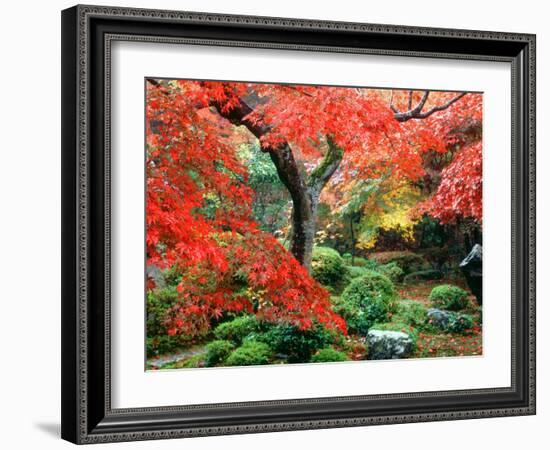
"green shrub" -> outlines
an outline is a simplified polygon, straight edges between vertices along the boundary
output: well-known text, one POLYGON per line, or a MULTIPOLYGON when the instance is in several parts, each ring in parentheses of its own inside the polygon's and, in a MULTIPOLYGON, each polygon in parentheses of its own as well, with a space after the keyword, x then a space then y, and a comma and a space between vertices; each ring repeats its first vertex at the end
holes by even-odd
POLYGON ((313 251, 311 267, 311 273, 313 277, 323 285, 333 286, 342 280, 345 274, 344 261, 337 251, 328 247, 315 247, 313 251))
POLYGON ((318 350, 327 346, 335 341, 336 337, 334 333, 328 330, 321 325, 316 325, 307 330, 300 330, 298 327, 285 323, 278 324, 269 326, 266 332, 256 336, 256 339, 269 345, 276 353, 285 355, 289 363, 308 362, 313 354, 318 350))
POLYGON ((392 282, 396 283, 402 281, 404 276, 404 271, 396 262, 392 262, 381 266, 380 265, 377 271, 388 277, 392 282))
POLYGON ((466 291, 456 286, 445 284, 447 285, 441 285, 433 288, 430 294, 429 299, 435 307, 446 310, 456 311, 464 309, 468 304, 468 295, 466 291))
POLYGON ((412 351, 414 352, 417 347, 417 343, 419 335, 417 330, 412 326, 406 323, 402 322, 392 322, 390 323, 384 323, 376 324, 371 328, 372 330, 391 331, 401 332, 407 334, 411 338, 412 344, 412 351))
POLYGON ((216 340, 209 343, 206 347, 207 352, 205 360, 206 366, 211 367, 219 364, 223 362, 235 348, 234 344, 232 342, 225 340, 216 340))
POLYGON ((366 335, 371 326, 377 322, 384 322, 388 320, 388 315, 396 296, 394 285, 387 277, 377 272, 369 271, 361 277, 353 279, 345 290, 339 300, 335 300, 334 311, 345 319, 350 332, 366 335))
POLYGON ((147 357, 153 356, 155 353, 155 349, 152 337, 146 337, 146 353, 147 357))
MULTIPOLYGON (((430 264, 434 269, 438 269, 456 267, 462 258, 457 261, 457 255, 453 246, 446 245, 441 247, 433 247, 423 248, 421 251, 424 257, 430 264)), ((459 249, 459 254, 463 253, 459 249)))
POLYGON ((147 326, 147 334, 151 336, 162 334, 166 334, 164 322, 165 315, 170 308, 175 305, 178 300, 178 294, 175 286, 166 286, 164 287, 148 291, 146 300, 147 326))
POLYGON ((421 330, 430 328, 427 318, 427 308, 419 302, 410 300, 400 303, 397 309, 396 315, 401 321, 414 327, 421 330))
POLYGON ((168 335, 165 323, 165 318, 170 309, 179 301, 176 286, 165 286, 147 292, 146 305, 146 331, 147 335, 146 344, 147 356, 154 356, 172 352, 186 344, 186 337, 183 335, 168 335))
POLYGON ((407 284, 407 283, 411 283, 424 280, 424 281, 435 280, 439 280, 443 278, 443 274, 440 270, 427 269, 429 270, 424 270, 411 273, 405 276, 403 282, 407 284))
POLYGON ((474 320, 472 316, 467 314, 460 314, 452 313, 449 318, 448 326, 446 327, 446 331, 454 333, 463 333, 467 330, 471 329, 474 325, 474 320))
POLYGON ((347 361, 349 360, 348 356, 344 353, 336 350, 330 347, 319 350, 316 354, 312 356, 311 361, 315 363, 324 362, 336 362, 347 361))
POLYGON ((175 286, 176 286, 180 283, 182 276, 181 270, 177 266, 173 266, 173 267, 167 269, 162 272, 162 277, 166 285, 175 286))
MULTIPOLYGON (((338 288, 326 285, 325 284, 324 289, 331 295, 337 295, 341 292, 341 288, 339 285, 338 288)), ((345 281, 347 280, 342 280, 345 281)))
POLYGON ((390 251, 386 252, 383 252, 372 254, 370 258, 380 265, 384 265, 392 262, 397 264, 406 274, 420 270, 425 266, 425 260, 421 255, 408 251, 390 251))
POLYGON ((353 279, 362 276, 366 274, 368 270, 366 268, 357 266, 346 266, 347 274, 348 279, 353 279))
POLYGON ((360 257, 355 257, 354 259, 354 263, 353 265, 358 267, 362 267, 369 270, 376 270, 379 266, 377 262, 373 260, 360 257))
POLYGON ((176 350, 182 346, 178 336, 160 335, 155 336, 151 337, 148 336, 146 340, 146 348, 147 356, 150 357, 164 354, 172 352, 176 350))
POLYGON ((253 315, 244 315, 227 322, 223 322, 214 329, 214 336, 219 340, 227 340, 232 342, 237 345, 241 344, 241 343, 245 337, 259 330, 260 326, 258 319, 253 315))
POLYGON ((272 353, 272 351, 266 343, 255 341, 246 341, 243 345, 232 352, 227 358, 224 365, 231 366, 238 366, 259 365, 268 364, 272 353))
POLYGON ((361 267, 370 270, 377 270, 378 264, 376 261, 364 258, 365 257, 356 256, 352 258, 352 255, 349 253, 345 253, 342 257, 348 266, 357 267, 361 267))

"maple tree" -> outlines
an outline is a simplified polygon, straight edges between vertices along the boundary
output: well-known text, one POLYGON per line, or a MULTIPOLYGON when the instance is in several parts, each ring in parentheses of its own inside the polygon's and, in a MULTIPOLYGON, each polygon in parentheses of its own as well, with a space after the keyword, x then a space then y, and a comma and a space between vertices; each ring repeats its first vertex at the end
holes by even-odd
POLYGON ((345 324, 341 318, 332 312, 327 291, 308 275, 307 270, 270 234, 260 230, 251 215, 251 191, 245 182, 248 174, 233 147, 235 136, 223 137, 223 129, 216 117, 207 109, 196 109, 196 105, 216 94, 193 88, 181 89, 169 96, 164 89, 150 89, 148 95, 147 118, 147 143, 148 147, 146 209, 147 236, 146 240, 148 265, 163 268, 177 266, 184 275, 177 286, 183 301, 175 306, 167 319, 168 334, 196 335, 208 328, 210 320, 228 311, 253 311, 266 320, 285 319, 301 328, 309 328, 314 321, 345 331, 345 324))
POLYGON ((464 219, 480 226, 482 218, 482 166, 481 129, 482 103, 480 94, 423 93, 403 90, 383 94, 389 101, 389 106, 398 122, 408 122, 408 127, 399 131, 396 135, 387 135, 388 143, 380 148, 371 148, 361 161, 363 171, 359 176, 354 167, 343 167, 343 173, 334 179, 321 199, 328 204, 337 212, 329 226, 349 234, 353 245, 351 251, 353 256, 356 245, 366 251, 376 245, 379 232, 392 230, 398 233, 404 241, 413 242, 415 227, 426 213, 443 224, 458 224, 464 219), (398 139, 405 139, 414 146, 413 152, 405 153, 395 152, 398 139), (433 101, 428 101, 432 94, 433 101))
POLYGON ((284 319, 306 330, 316 322, 345 331, 345 322, 331 310, 328 292, 309 276, 320 198, 341 189, 351 193, 360 182, 378 180, 398 186, 416 184, 428 175, 424 157, 429 154, 451 155, 451 162, 442 172, 441 181, 422 205, 422 210, 445 222, 460 216, 481 220, 481 143, 458 139, 456 130, 481 121, 481 94, 415 91, 179 80, 170 81, 149 79, 147 85, 147 190, 146 209, 148 265, 163 268, 178 266, 183 276, 177 287, 184 301, 175 306, 166 321, 169 333, 197 334, 208 328, 210 320, 228 311, 250 311, 268 320, 284 319), (292 204, 289 252, 270 234, 260 229, 252 214, 254 192, 248 184, 249 171, 237 150, 239 145, 256 139, 275 167, 279 180, 288 191, 292 204))

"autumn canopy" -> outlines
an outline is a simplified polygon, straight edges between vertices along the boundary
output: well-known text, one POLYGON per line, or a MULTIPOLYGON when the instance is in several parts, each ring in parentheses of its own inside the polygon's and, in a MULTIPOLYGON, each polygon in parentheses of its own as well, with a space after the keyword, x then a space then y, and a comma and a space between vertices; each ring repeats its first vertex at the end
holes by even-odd
MULTIPOLYGON (((317 323, 346 333, 346 322, 331 308, 329 292, 311 276, 313 250, 318 239, 338 239, 337 233, 346 233, 350 254, 371 249, 386 230, 395 230, 404 239, 413 237, 415 224, 426 217, 442 226, 470 223, 478 227, 482 220, 481 114, 482 94, 340 87, 149 79, 147 83, 146 136, 147 159, 146 176, 147 266, 178 272, 177 290, 181 300, 172 306, 164 321, 169 334, 199 335, 227 313, 247 311, 266 321, 283 320, 304 330, 317 323), (340 231, 332 218, 339 217, 343 224, 340 231)), ((152 289, 157 281, 152 276, 147 280, 152 289)))

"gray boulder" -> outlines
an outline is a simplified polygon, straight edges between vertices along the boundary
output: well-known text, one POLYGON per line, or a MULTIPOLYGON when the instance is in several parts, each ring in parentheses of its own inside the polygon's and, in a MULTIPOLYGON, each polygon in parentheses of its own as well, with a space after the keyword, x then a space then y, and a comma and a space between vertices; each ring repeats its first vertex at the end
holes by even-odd
POLYGON ((482 305, 482 246, 476 243, 468 255, 460 264, 460 268, 466 279, 470 289, 475 296, 477 301, 480 306, 482 305))
POLYGON ((450 312, 438 309, 432 308, 427 310, 427 316, 429 322, 435 327, 444 330, 448 328, 451 318, 452 314, 450 312))
POLYGON ((413 350, 413 344, 412 340, 408 334, 402 332, 381 330, 370 330, 367 335, 368 355, 368 359, 373 360, 396 359, 407 358, 413 350))
POLYGON ((427 318, 430 324, 443 331, 451 333, 462 333, 474 326, 475 321, 474 317, 468 314, 454 312, 436 309, 429 309, 427 312, 427 318))

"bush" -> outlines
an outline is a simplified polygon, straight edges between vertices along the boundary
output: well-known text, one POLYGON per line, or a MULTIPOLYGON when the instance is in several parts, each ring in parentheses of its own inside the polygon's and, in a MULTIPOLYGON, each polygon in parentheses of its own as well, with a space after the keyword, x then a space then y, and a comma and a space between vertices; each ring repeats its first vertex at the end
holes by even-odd
POLYGON ((403 322, 412 326, 420 330, 430 328, 427 318, 427 308, 419 302, 415 301, 407 301, 399 304, 398 309, 396 314, 403 322))
POLYGON ((246 341, 243 345, 232 352, 225 361, 225 366, 240 366, 259 365, 268 364, 272 353, 272 351, 268 345, 262 342, 254 341, 246 341))
POLYGON ((379 265, 376 261, 362 257, 358 256, 352 257, 351 253, 345 253, 342 257, 347 265, 352 267, 363 268, 369 270, 377 270, 379 265))
POLYGON ((330 347, 322 349, 318 352, 311 358, 311 362, 315 363, 324 362, 335 362, 348 361, 349 359, 345 353, 336 350, 330 347))
POLYGON ((313 277, 323 285, 333 286, 342 280, 345 274, 344 261, 337 251, 328 247, 315 247, 313 251, 311 267, 311 273, 313 277))
POLYGON ((363 267, 369 270, 378 270, 376 269, 380 266, 379 265, 375 260, 361 258, 362 262, 361 264, 357 264, 356 262, 356 265, 363 267))
POLYGON ((327 346, 335 341, 336 335, 320 325, 316 325, 307 330, 301 330, 297 327, 290 324, 280 323, 269 327, 266 332, 258 335, 256 339, 267 344, 277 353, 285 355, 290 363, 304 362, 308 362, 313 354, 318 350, 327 346))
POLYGON ((396 263, 406 274, 420 270, 425 266, 425 260, 421 255, 408 251, 390 251, 386 252, 383 252, 372 254, 370 258, 380 265, 384 265, 390 263, 396 263))
POLYGON ((163 288, 150 291, 147 294, 147 314, 148 326, 152 327, 156 332, 163 328, 162 323, 163 316, 166 311, 178 301, 178 294, 175 287, 169 286, 163 288))
POLYGON ((467 330, 471 329, 474 324, 474 320, 472 316, 467 314, 460 314, 452 313, 449 318, 448 324, 446 328, 446 331, 454 333, 463 333, 467 330))
POLYGON ((375 270, 378 268, 378 264, 376 261, 357 256, 356 255, 353 259, 353 263, 352 265, 352 260, 351 256, 347 259, 345 258, 346 263, 355 267, 361 267, 370 270, 375 270))
POLYGON ((430 270, 424 270, 411 273, 405 276, 403 282, 407 284, 407 283, 411 283, 423 280, 425 281, 434 280, 439 280, 443 278, 443 273, 438 270, 428 269, 430 270))
POLYGON ((456 311, 464 309, 468 304, 468 295, 466 291, 456 286, 445 284, 447 285, 441 285, 433 288, 430 294, 429 299, 435 307, 446 310, 456 311))
POLYGON ((381 266, 376 270, 389 278, 394 283, 402 281, 404 276, 404 272, 402 268, 394 262, 392 262, 381 266))
POLYGON ((363 267, 353 266, 346 266, 347 274, 348 279, 353 279, 362 276, 366 274, 368 270, 367 269, 363 267))
MULTIPOLYGON (((441 270, 446 269, 446 271, 458 265, 462 259, 460 256, 457 261, 457 256, 454 249, 450 246, 445 246, 441 247, 434 247, 424 248, 421 250, 422 254, 426 260, 432 267, 432 268, 441 270)), ((459 255, 461 255, 462 251, 459 249, 459 255)))
POLYGON ((369 271, 361 277, 353 279, 343 293, 339 300, 335 300, 334 311, 345 319, 350 332, 365 335, 374 323, 387 321, 392 304, 396 297, 396 293, 393 283, 385 276, 377 272, 369 271))
POLYGON ((234 349, 234 345, 232 342, 225 340, 216 340, 209 343, 206 347, 207 352, 206 356, 205 361, 207 367, 211 367, 219 364, 223 362, 231 353, 234 349))
MULTIPOLYGON (((173 352, 179 348, 187 344, 188 338, 183 335, 168 335, 165 323, 165 318, 170 309, 179 301, 175 285, 169 285, 161 288, 157 288, 148 292, 146 302, 146 326, 147 338, 146 343, 147 357, 173 352)), ((173 271, 166 271, 171 275, 173 271)))
POLYGON ((258 319, 253 315, 244 315, 236 318, 230 321, 222 323, 215 328, 214 334, 217 340, 227 340, 232 342, 237 345, 241 344, 244 338, 250 334, 258 331, 260 327, 258 319))
POLYGON ((180 341, 179 336, 158 335, 151 337, 148 336, 146 340, 146 348, 147 356, 150 357, 164 354, 173 352, 183 345, 180 341))

